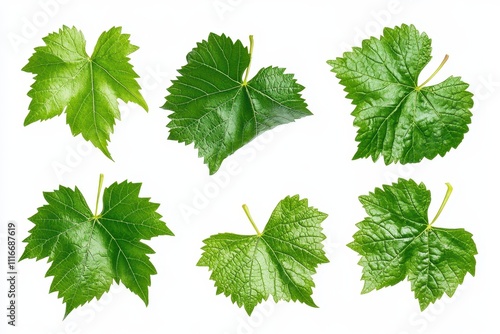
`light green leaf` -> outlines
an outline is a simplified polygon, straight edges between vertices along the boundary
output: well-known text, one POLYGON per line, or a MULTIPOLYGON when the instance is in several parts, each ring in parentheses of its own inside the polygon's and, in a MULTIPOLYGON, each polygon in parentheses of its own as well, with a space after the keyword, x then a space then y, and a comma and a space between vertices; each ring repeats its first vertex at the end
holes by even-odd
POLYGON ((441 65, 428 80, 419 85, 419 75, 431 59, 431 39, 424 33, 420 33, 414 26, 403 25, 392 29, 386 28, 379 40, 373 37, 362 42, 362 48, 356 47, 335 60, 328 61, 340 82, 345 88, 348 97, 356 107, 352 113, 355 117, 354 125, 359 127, 356 139, 359 143, 354 159, 371 157, 375 162, 381 154, 386 165, 398 161, 403 164, 420 162, 423 158, 432 159, 438 155, 443 156, 452 148, 456 148, 461 142, 468 129, 472 114, 469 109, 473 107, 472 93, 466 90, 469 85, 465 83, 458 77, 450 77, 437 85, 426 86, 427 82, 436 74, 448 58, 447 55, 441 65))
POLYGON ((65 110, 67 116, 66 120, 74 136, 80 134, 111 159, 107 146, 116 120, 120 118, 117 99, 136 103, 147 110, 147 104, 139 92, 140 87, 136 80, 138 76, 130 65, 128 56, 139 48, 129 43, 129 34, 121 34, 121 27, 115 27, 106 32, 102 33, 97 42, 92 56, 88 56, 85 49, 86 44, 83 34, 75 28, 64 27, 56 33, 52 33, 44 38, 45 46, 35 48, 35 52, 29 60, 23 71, 35 74, 35 81, 27 96, 32 98, 29 108, 29 113, 24 121, 25 126, 37 121, 43 121, 59 115, 65 110))
MULTIPOLYGON (((59 291, 58 295, 66 305, 65 317, 75 308, 95 298, 99 299, 110 287, 114 279, 118 284, 121 280, 124 285, 148 304, 148 288, 151 283, 151 276, 157 273, 147 254, 154 254, 153 250, 140 240, 147 240, 160 235, 173 235, 156 211, 159 205, 139 196, 141 184, 124 181, 120 183, 114 183, 104 190, 102 212, 93 214, 79 189, 72 189, 60 186, 58 190, 43 193, 47 204, 39 208, 37 213, 29 219, 36 225, 25 240, 27 244, 21 259, 33 258, 39 260, 47 257, 51 264, 46 276, 54 276, 49 292, 59 291)), ((101 177, 99 193, 102 185, 101 177)))
POLYGON ((443 209, 453 189, 448 184, 448 192, 435 218, 429 223, 427 212, 431 201, 431 194, 422 183, 418 185, 412 180, 401 179, 391 185, 384 185, 382 189, 376 187, 375 192, 358 198, 369 216, 356 225, 360 229, 354 235, 354 241, 347 245, 362 256, 359 263, 363 268, 362 278, 365 282, 362 292, 366 293, 399 283, 407 277, 422 310, 445 294, 451 297, 457 288, 462 283, 467 272, 474 276, 477 250, 471 234, 463 229, 452 229, 433 227, 434 223, 443 209))
POLYGON ((311 114, 300 94, 304 87, 296 83, 292 74, 285 74, 283 68, 269 67, 261 69, 251 80, 247 81, 250 65, 254 38, 250 38, 250 51, 238 40, 234 42, 224 35, 219 36, 211 33, 207 41, 203 41, 187 55, 187 64, 179 70, 179 75, 168 90, 169 94, 166 98, 166 102, 162 108, 174 111, 168 116, 171 120, 167 125, 170 129, 169 139, 188 144, 193 143, 208 166, 211 175, 218 170, 224 159, 262 133, 277 126, 311 114), (246 69, 245 79, 241 78, 246 69))
POLYGON ((307 204, 307 199, 300 200, 298 195, 291 197, 287 197, 277 204, 262 234, 258 229, 244 205, 245 210, 257 233, 256 235, 239 235, 228 233, 214 235, 204 241, 203 253, 197 265, 208 267, 212 272, 210 278, 216 282, 217 294, 223 293, 227 296, 231 295, 231 300, 240 307, 244 306, 247 313, 251 314, 256 305, 267 299, 269 295, 273 296, 275 302, 280 300, 291 301, 299 301, 313 307, 317 307, 311 297, 314 284, 312 277, 318 264, 329 262, 324 253, 322 242, 326 237, 322 234, 321 222, 328 216, 307 204))

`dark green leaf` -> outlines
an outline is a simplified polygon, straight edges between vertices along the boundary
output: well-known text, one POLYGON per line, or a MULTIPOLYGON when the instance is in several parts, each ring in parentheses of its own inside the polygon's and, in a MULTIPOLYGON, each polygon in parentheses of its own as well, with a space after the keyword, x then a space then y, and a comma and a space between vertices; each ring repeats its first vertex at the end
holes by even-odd
POLYGON ((464 83, 459 77, 450 77, 437 85, 427 86, 418 83, 419 75, 431 59, 431 39, 424 33, 419 33, 414 26, 403 25, 393 29, 385 28, 381 39, 371 38, 363 41, 361 48, 357 47, 335 60, 328 61, 340 82, 345 88, 348 97, 356 107, 352 113, 355 117, 354 125, 359 127, 356 139, 359 143, 354 159, 370 157, 375 161, 382 154, 386 165, 398 161, 403 164, 420 162, 423 158, 432 159, 438 155, 443 156, 452 148, 456 148, 461 142, 468 129, 472 114, 469 109, 473 107, 472 93, 467 91, 468 84, 464 83))
POLYGON ((168 90, 170 94, 166 98, 166 102, 163 108, 173 111, 168 124, 170 131, 169 139, 188 144, 194 143, 199 152, 199 156, 203 156, 211 175, 218 170, 224 159, 262 133, 277 126, 311 114, 300 94, 304 87, 296 83, 292 74, 285 74, 283 68, 271 67, 263 68, 250 80, 242 79, 244 72, 249 69, 251 55, 238 39, 234 44, 229 37, 216 35, 211 33, 207 41, 203 41, 187 55, 187 64, 179 70, 179 75, 168 90))
POLYGON ((27 244, 21 259, 30 258, 40 259, 47 258, 51 264, 46 276, 53 276, 50 292, 59 291, 58 295, 66 305, 65 317, 75 308, 95 298, 99 299, 110 287, 113 281, 121 282, 148 305, 148 288, 152 282, 150 276, 157 273, 148 255, 155 252, 141 241, 160 235, 173 235, 156 211, 159 205, 139 196, 141 184, 124 181, 120 184, 116 183, 105 189, 103 198, 104 208, 99 216, 92 213, 79 189, 72 189, 62 186, 56 191, 43 193, 47 204, 39 208, 37 213, 29 219, 36 225, 25 240, 27 244))
POLYGON ((354 241, 347 245, 362 256, 359 263, 363 268, 362 278, 365 282, 362 292, 366 293, 399 283, 407 277, 422 310, 445 294, 451 297, 457 288, 462 283, 467 272, 474 276, 477 250, 471 234, 463 229, 451 229, 434 227, 433 224, 447 200, 449 193, 435 219, 430 224, 427 213, 431 200, 431 195, 423 183, 418 185, 412 180, 401 180, 391 185, 384 185, 382 189, 378 188, 373 193, 359 198, 368 216, 356 226, 360 229, 354 235, 354 241))

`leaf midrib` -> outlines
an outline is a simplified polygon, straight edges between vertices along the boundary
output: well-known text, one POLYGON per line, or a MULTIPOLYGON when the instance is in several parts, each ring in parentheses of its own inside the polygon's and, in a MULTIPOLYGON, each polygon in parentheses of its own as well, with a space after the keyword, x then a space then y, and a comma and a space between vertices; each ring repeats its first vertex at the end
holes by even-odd
MULTIPOLYGON (((88 260, 89 253, 91 253, 90 248, 90 246, 94 233, 95 226, 98 221, 97 219, 92 219, 92 225, 90 233, 90 236, 85 247, 85 257, 83 261, 79 262, 79 265, 83 267, 85 272, 86 269, 87 271, 87 266, 86 264, 88 260)), ((77 285, 80 286, 81 282, 84 281, 84 277, 83 271, 80 271, 79 279, 78 280, 77 285)), ((78 289, 74 289, 73 294, 72 298, 71 296, 71 301, 73 301, 78 291, 79 292, 81 291, 78 289)), ((69 305, 73 303, 68 303, 68 305, 69 305)))
MULTIPOLYGON (((283 266, 279 260, 274 250, 264 238, 263 235, 258 238, 264 240, 262 241, 266 244, 266 248, 272 253, 268 253, 274 261, 273 262, 280 268, 279 272, 283 273, 286 277, 286 280, 290 282, 296 289, 300 295, 303 301, 307 301, 310 297, 308 295, 304 295, 302 288, 298 286, 288 273, 288 272, 283 266)), ((292 293, 291 292, 289 288, 288 287, 289 297, 293 299, 292 293)), ((298 264, 302 265, 302 264, 294 259, 298 264)))
MULTIPOLYGON (((111 232, 107 229, 105 225, 103 224, 98 220, 96 220, 100 227, 108 234, 111 239, 116 245, 118 248, 119 252, 116 257, 115 262, 116 260, 116 266, 118 266, 118 262, 120 255, 121 254, 125 260, 129 269, 132 274, 134 281, 139 289, 141 293, 141 297, 145 302, 147 298, 147 293, 145 293, 137 279, 137 276, 130 263, 129 260, 122 249, 119 242, 118 241, 111 232)), ((116 267, 112 269, 114 269, 115 277, 119 279, 117 269, 116 267)))

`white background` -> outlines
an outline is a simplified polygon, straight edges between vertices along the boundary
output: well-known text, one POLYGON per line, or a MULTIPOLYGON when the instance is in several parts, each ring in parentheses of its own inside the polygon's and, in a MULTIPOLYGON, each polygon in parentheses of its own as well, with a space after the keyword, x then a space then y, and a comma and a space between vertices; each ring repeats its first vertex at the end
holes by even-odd
MULTIPOLYGON (((111 1, 42 0, 3 2, 0 17, 1 32, 0 127, 1 171, 0 176, 1 268, 6 268, 5 227, 8 221, 18 222, 18 237, 24 240, 33 224, 27 220, 45 202, 41 192, 54 190, 60 184, 79 187, 93 208, 99 173, 105 173, 105 185, 126 179, 143 183, 141 195, 161 204, 159 211, 176 236, 155 238, 149 244, 158 252, 151 257, 159 273, 152 277, 149 306, 122 286, 115 286, 103 298, 74 310, 63 322, 64 306, 54 293, 48 294, 51 278, 44 277, 49 265, 44 261, 25 260, 19 264, 18 328, 8 328, 9 333, 71 334, 76 333, 221 333, 351 333, 394 334, 492 333, 498 330, 498 238, 498 139, 500 74, 498 64, 499 4, 495 1, 414 1, 392 0, 338 1, 257 1, 253 0, 111 1), (422 82, 448 53, 451 57, 432 84, 452 75, 461 76, 475 95, 472 124, 461 145, 442 158, 406 166, 385 166, 382 161, 351 160, 356 148, 351 105, 326 62, 369 36, 380 36, 383 26, 392 27, 403 23, 412 24, 432 37, 434 58, 421 76, 422 82), (225 160, 218 174, 211 176, 194 148, 167 140, 168 111, 159 108, 177 69, 184 65, 186 54, 211 32, 224 33, 248 46, 248 35, 254 34, 255 42, 251 77, 261 67, 273 65, 287 68, 306 89, 302 93, 314 115, 284 126, 259 138, 225 160), (383 184, 395 181, 398 176, 424 182, 434 195, 429 215, 434 216, 450 181, 455 190, 436 226, 462 227, 473 233, 478 249, 476 277, 468 276, 453 298, 446 297, 421 313, 407 282, 361 296, 359 256, 344 245, 351 241, 356 223, 366 216, 357 198, 383 184), (150 107, 149 114, 134 104, 121 104, 122 120, 116 124, 109 148, 116 162, 112 162, 80 137, 72 137, 64 116, 22 127, 30 100, 26 95, 33 81, 32 75, 21 71, 36 46, 43 45, 42 38, 65 24, 84 31, 89 55, 99 35, 113 26, 121 26, 139 48, 130 58, 139 76, 142 92, 150 107), (326 252, 331 262, 320 266, 315 277, 314 297, 318 310, 299 303, 267 302, 257 307, 251 317, 222 295, 217 295, 207 269, 195 266, 201 254, 202 240, 219 232, 254 233, 240 206, 246 202, 261 230, 274 207, 284 196, 298 194, 330 217, 324 222, 326 252)), ((2 308, 6 314, 6 285, 1 279, 2 308)), ((19 254, 25 248, 20 241, 19 254)), ((5 328, 6 316, 0 317, 5 328)))

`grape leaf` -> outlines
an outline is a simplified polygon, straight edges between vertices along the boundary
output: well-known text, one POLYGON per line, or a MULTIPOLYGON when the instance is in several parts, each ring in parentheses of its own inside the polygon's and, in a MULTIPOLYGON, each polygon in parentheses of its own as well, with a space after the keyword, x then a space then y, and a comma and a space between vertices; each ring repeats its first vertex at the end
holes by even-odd
POLYGON ((441 65, 428 80, 419 85, 418 80, 419 74, 431 59, 431 39, 424 33, 419 33, 414 26, 403 25, 393 29, 385 28, 380 39, 372 38, 362 41, 362 48, 356 47, 335 60, 328 61, 347 94, 356 107, 352 113, 355 117, 354 125, 359 127, 356 138, 359 143, 354 159, 371 157, 375 162, 381 154, 386 165, 398 161, 403 164, 420 162, 423 158, 432 159, 438 155, 444 156, 451 148, 455 148, 461 143, 471 121, 472 113, 468 110, 473 107, 472 93, 466 90, 469 85, 465 83, 458 77, 451 76, 437 85, 425 86, 440 69, 448 58, 447 55, 441 65))
POLYGON ((138 76, 130 65, 128 56, 139 48, 129 43, 129 34, 121 34, 121 27, 113 27, 109 31, 102 33, 97 42, 92 56, 88 56, 85 49, 86 44, 83 34, 74 27, 63 26, 57 33, 52 33, 44 38, 45 46, 35 48, 35 52, 29 60, 23 71, 35 74, 35 81, 27 96, 32 98, 24 125, 26 126, 36 121, 43 121, 59 115, 65 110, 66 114, 66 121, 69 125, 73 136, 81 134, 85 140, 89 141, 111 159, 111 155, 107 147, 116 119, 120 118, 117 99, 138 104, 147 111, 148 107, 139 91, 140 87, 136 80, 138 76))
POLYGON ((311 114, 300 94, 304 87, 297 83, 292 74, 285 74, 283 68, 273 67, 262 68, 251 80, 247 81, 253 46, 253 39, 250 35, 250 53, 238 39, 235 43, 228 37, 211 33, 207 41, 203 41, 187 55, 187 64, 179 70, 179 75, 168 89, 169 94, 162 108, 174 111, 168 116, 171 120, 167 125, 170 129, 169 139, 188 144, 193 143, 208 166, 210 174, 214 174, 220 167, 224 159, 262 133, 279 125, 288 123, 311 114), (246 68, 245 79, 241 79, 246 68))
MULTIPOLYGON (((79 189, 72 189, 60 186, 58 190, 43 193, 47 204, 39 208, 37 213, 28 219, 36 225, 25 240, 27 244, 21 259, 33 258, 39 260, 46 257, 52 263, 46 275, 54 277, 49 292, 59 291, 58 297, 66 304, 65 318, 72 310, 95 298, 99 299, 109 289, 114 280, 119 284, 121 280, 124 285, 148 304, 148 288, 151 283, 151 276, 157 273, 147 254, 154 254, 153 249, 143 243, 141 239, 149 240, 153 237, 163 235, 173 235, 156 211, 160 205, 138 196, 142 184, 125 181, 121 183, 114 183, 103 191, 103 212, 93 214, 79 189)), ((99 186, 98 201, 102 184, 102 175, 99 186)))
POLYGON ((362 293, 366 293, 399 283, 407 277, 411 284, 411 288, 419 302, 422 311, 446 293, 450 298, 457 288, 462 283, 467 272, 474 276, 477 250, 471 234, 463 229, 452 229, 433 227, 434 223, 443 209, 451 193, 452 187, 448 184, 448 191, 442 204, 434 219, 429 223, 427 213, 431 199, 431 194, 422 183, 418 185, 412 180, 399 179, 397 183, 385 185, 366 196, 360 196, 359 199, 369 216, 357 224, 358 230, 354 235, 354 241, 347 245, 362 256, 359 263, 363 268, 362 278, 365 282, 362 293))
POLYGON ((307 198, 300 200, 298 195, 291 197, 287 197, 278 203, 262 233, 258 230, 249 213, 247 207, 243 206, 257 234, 253 235, 240 235, 228 233, 214 235, 204 240, 203 253, 197 265, 208 267, 212 272, 210 278, 216 282, 217 294, 223 293, 227 296, 231 295, 232 302, 244 307, 249 316, 257 304, 272 295, 274 300, 299 301, 313 307, 317 307, 311 297, 313 287, 315 286, 311 276, 315 273, 318 264, 329 262, 324 253, 322 242, 326 237, 322 234, 321 223, 328 215, 308 206, 307 198))

